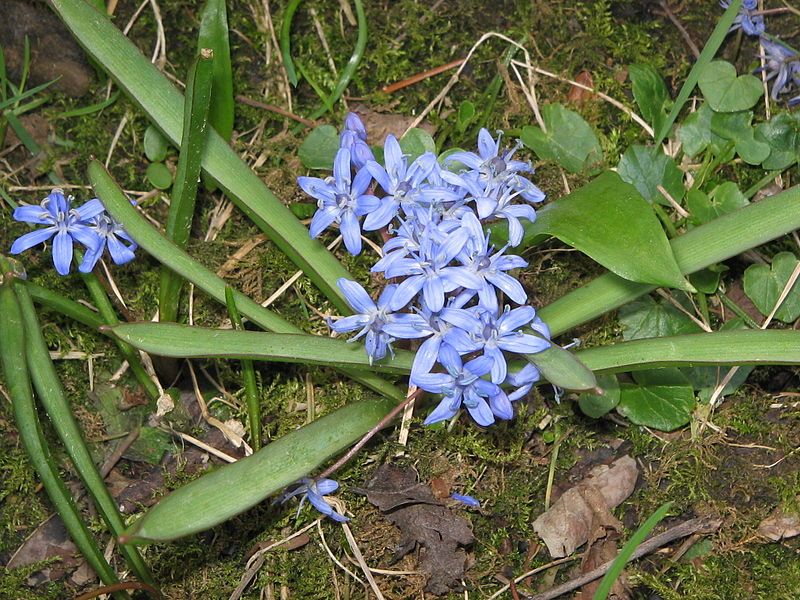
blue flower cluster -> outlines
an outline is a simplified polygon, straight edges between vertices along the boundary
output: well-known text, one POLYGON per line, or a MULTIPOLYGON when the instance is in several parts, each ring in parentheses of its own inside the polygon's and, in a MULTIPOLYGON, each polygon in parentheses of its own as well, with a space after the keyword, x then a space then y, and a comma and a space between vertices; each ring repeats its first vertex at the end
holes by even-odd
POLYGON ((137 245, 124 230, 120 224, 107 214, 100 200, 95 198, 76 208, 72 207, 73 197, 64 195, 63 190, 55 187, 39 205, 21 205, 13 211, 13 218, 17 221, 46 226, 25 234, 15 240, 10 249, 11 254, 18 254, 53 238, 52 254, 55 267, 58 273, 63 276, 69 274, 75 241, 87 248, 78 271, 90 273, 107 248, 114 263, 119 265, 133 260, 137 245))
MULTIPOLYGON (((764 70, 767 80, 772 82, 770 97, 777 101, 780 95, 800 88, 800 56, 797 51, 789 47, 779 40, 767 34, 764 16, 758 12, 758 0, 744 0, 741 8, 735 19, 730 31, 741 30, 744 34, 758 38, 766 54, 764 67, 757 69, 756 74, 764 70)), ((789 106, 800 104, 800 94, 787 101, 789 106)), ((721 0, 720 5, 726 9, 730 6, 730 0, 721 0)))
POLYGON ((428 424, 453 418, 464 405, 476 422, 483 426, 514 417, 512 402, 526 395, 540 375, 530 363, 516 373, 509 370, 507 354, 533 354, 549 347, 549 330, 527 303, 526 291, 509 272, 528 265, 520 256, 505 253, 523 240, 522 220, 532 221, 537 217, 532 204, 543 201, 545 195, 524 175, 533 172, 529 163, 513 159, 518 146, 503 150, 501 132, 496 139, 485 129, 480 130, 477 152, 456 151, 448 156, 442 167, 434 154, 427 152, 410 162, 394 135, 387 136, 384 146, 384 165, 378 163, 366 141, 366 131, 360 119, 352 112, 346 119, 331 178, 301 177, 297 181, 303 190, 317 200, 318 209, 311 222, 310 233, 313 238, 333 224, 337 224, 349 252, 360 253, 362 231, 385 230, 390 237, 383 247, 382 257, 371 270, 390 280, 375 302, 359 283, 341 278, 338 283, 355 314, 328 323, 335 333, 357 332, 351 340, 364 338, 370 361, 383 359, 398 339, 423 339, 414 359, 410 383, 444 397, 424 423, 428 424), (509 242, 495 249, 482 224, 504 218, 508 222, 509 242), (499 294, 519 307, 513 308, 498 299, 499 294))

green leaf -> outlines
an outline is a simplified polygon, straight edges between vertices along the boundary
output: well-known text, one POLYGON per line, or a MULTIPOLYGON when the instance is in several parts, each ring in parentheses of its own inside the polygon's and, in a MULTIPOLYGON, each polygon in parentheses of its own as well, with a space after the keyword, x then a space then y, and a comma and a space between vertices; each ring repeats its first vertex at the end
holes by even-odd
POLYGON ((634 424, 653 428, 662 431, 672 431, 685 425, 689 422, 696 403, 692 387, 664 386, 650 386, 646 387, 624 384, 621 388, 620 402, 616 408, 619 413, 630 420, 634 424))
POLYGON ((436 148, 434 140, 428 132, 419 128, 411 128, 399 141, 400 148, 408 158, 409 163, 426 152, 431 152, 436 154, 436 148))
POLYGON ((545 234, 554 236, 589 256, 613 272, 629 280, 688 290, 688 284, 680 272, 660 223, 651 209, 633 187, 624 182, 614 172, 607 172, 581 188, 539 210, 535 223, 526 226, 526 239, 545 234))
POLYGON ((669 193, 676 202, 680 202, 684 195, 683 174, 672 159, 664 154, 659 147, 650 147, 634 144, 628 148, 621 158, 618 167, 618 174, 626 182, 634 185, 647 202, 651 203, 655 202, 669 206, 670 204, 658 190, 659 184, 669 193))
POLYGON ((800 160, 800 116, 796 113, 781 113, 768 121, 758 124, 755 135, 756 139, 769 145, 771 151, 767 159, 763 160, 762 167, 766 170, 783 170, 800 160))
POLYGON ((711 129, 712 133, 724 139, 734 141, 736 151, 745 162, 752 165, 760 165, 769 155, 771 150, 768 144, 755 138, 755 130, 751 124, 753 114, 751 110, 732 113, 714 113, 711 119, 711 129))
MULTIPOLYGON (((319 241, 310 239, 307 228, 300 223, 283 203, 271 193, 264 183, 215 131, 209 131, 206 151, 203 158, 203 168, 219 185, 238 208, 260 228, 290 260, 294 262, 331 301, 335 308, 343 314, 350 314, 351 310, 336 282, 339 277, 353 277, 319 241)), ((130 97, 174 144, 180 143, 182 132, 183 97, 167 79, 111 22, 106 16, 95 11, 82 0, 52 0, 51 4, 77 40, 91 56, 103 65, 130 97)))
POLYGON ((525 126, 522 131, 521 141, 530 148, 543 160, 551 160, 573 173, 594 170, 603 159, 602 150, 594 130, 579 114, 559 104, 549 104, 541 107, 541 113, 547 132, 543 132, 539 127, 525 126))
POLYGON ((335 157, 338 151, 340 143, 339 135, 335 127, 331 125, 326 124, 315 127, 302 143, 298 151, 298 156, 305 167, 309 169, 319 169, 332 170, 335 157))
POLYGON ((166 452, 173 448, 172 436, 168 433, 159 429, 144 426, 140 428, 138 438, 125 453, 125 458, 129 460, 139 461, 154 465, 160 464, 163 457, 166 452))
POLYGON ((166 157, 168 149, 168 142, 155 126, 149 125, 145 130, 143 143, 145 154, 149 161, 154 162, 163 162, 166 157))
POLYGON ((673 367, 656 369, 650 369, 635 371, 631 374, 635 382, 641 386, 661 386, 684 387, 693 385, 685 373, 683 373, 681 369, 673 367))
POLYGON ((474 103, 468 100, 464 100, 459 107, 457 122, 457 129, 462 132, 470 125, 475 118, 476 114, 476 109, 474 103))
POLYGON ((597 378, 598 386, 605 392, 601 395, 590 393, 583 393, 579 395, 578 403, 582 412, 588 416, 594 418, 600 418, 618 405, 620 398, 620 387, 615 375, 603 375, 597 378))
POLYGON ((572 353, 555 344, 551 344, 550 348, 541 352, 524 356, 528 361, 537 367, 545 379, 555 386, 568 390, 593 390, 597 388, 597 382, 593 373, 572 353))
POLYGON ((750 329, 643 339, 576 351, 576 355, 591 371, 599 373, 614 373, 662 367, 712 366, 731 365, 800 364, 800 332, 789 330, 751 330, 750 329))
POLYGON ((648 64, 631 64, 628 68, 628 73, 631 80, 634 98, 643 116, 656 130, 660 129, 665 121, 667 114, 666 109, 670 102, 668 90, 662 77, 654 67, 648 64))
POLYGON ((272 494, 314 471, 327 459, 351 445, 380 421, 394 405, 390 400, 380 400, 350 404, 276 440, 250 456, 210 472, 171 493, 152 508, 127 531, 125 541, 168 541, 208 529, 254 506, 272 494))
MULTIPOLYGON (((692 229, 670 241, 674 256, 683 274, 689 274, 737 255, 745 250, 765 243, 800 228, 800 188, 794 187, 749 205, 733 213, 692 229)), ((612 273, 607 273, 538 310, 539 315, 549 326, 554 336, 562 334, 572 328, 617 308, 651 291, 653 286, 628 281, 612 273)))
POLYGON ((707 104, 703 104, 699 109, 693 112, 685 118, 678 128, 677 134, 686 155, 693 157, 697 155, 708 147, 712 140, 711 127, 711 120, 714 113, 707 104))
POLYGON ((706 294, 714 294, 718 290, 721 274, 729 270, 728 267, 722 264, 717 264, 701 270, 694 273, 689 276, 690 281, 697 291, 706 294))
POLYGON ((717 112, 735 112, 751 109, 763 94, 763 86, 760 80, 754 76, 749 74, 742 75, 737 77, 735 67, 730 63, 720 60, 710 62, 699 74, 698 84, 704 96, 713 110, 717 112))
MULTIPOLYGON (((771 266, 760 264, 751 265, 745 271, 743 281, 745 293, 763 315, 768 316, 771 312, 799 262, 795 255, 790 252, 781 252, 773 258, 771 266)), ((775 313, 775 318, 785 323, 790 323, 800 317, 800 284, 796 281, 781 306, 775 313)))
POLYGON ((708 195, 697 189, 692 190, 688 193, 686 203, 691 216, 691 222, 698 225, 709 222, 725 214, 732 213, 750 203, 734 182, 728 181, 718 186, 708 195))
POLYGON ((204 47, 213 51, 213 77, 211 102, 209 112, 209 121, 220 136, 226 141, 230 140, 232 135, 234 119, 234 101, 226 0, 207 0, 200 16, 200 28, 198 36, 198 51, 202 53, 204 47))
POLYGON ((148 164, 145 175, 149 182, 157 189, 165 190, 171 187, 173 182, 173 177, 171 173, 164 163, 158 162, 148 164))
POLYGON ((647 297, 631 303, 619 310, 619 321, 623 328, 623 337, 626 341, 647 338, 652 338, 697 332, 702 330, 689 317, 670 304, 647 297))
POLYGON ((414 354, 399 349, 394 356, 370 365, 369 358, 360 344, 350 344, 346 340, 298 333, 272 333, 226 329, 215 329, 169 323, 124 323, 109 329, 116 338, 127 342, 139 349, 154 355, 187 358, 227 358, 364 368, 375 371, 404 374, 409 373, 414 354))

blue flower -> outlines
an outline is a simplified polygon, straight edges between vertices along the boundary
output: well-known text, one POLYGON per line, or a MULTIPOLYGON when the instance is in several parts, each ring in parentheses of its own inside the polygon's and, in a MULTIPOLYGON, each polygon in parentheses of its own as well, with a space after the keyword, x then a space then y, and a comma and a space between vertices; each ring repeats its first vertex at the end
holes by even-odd
POLYGON ((503 351, 522 355, 540 352, 550 347, 550 342, 538 336, 523 333, 522 328, 535 319, 535 310, 529 306, 523 306, 512 310, 507 307, 499 316, 493 311, 477 309, 471 310, 467 309, 445 308, 440 317, 457 328, 450 335, 449 341, 458 349, 461 344, 471 351, 483 350, 484 356, 491 359, 491 377, 493 382, 499 384, 505 382, 507 375, 507 363, 503 351))
POLYGON ((450 498, 468 506, 475 508, 480 508, 480 502, 472 496, 459 494, 457 493, 452 493, 450 498))
POLYGON ((316 510, 338 522, 347 522, 349 519, 335 511, 331 505, 325 500, 324 496, 329 495, 338 489, 339 484, 334 480, 324 478, 317 480, 309 478, 304 478, 300 480, 301 484, 290 492, 286 493, 280 500, 281 504, 285 502, 289 499, 298 495, 303 494, 297 512, 298 516, 303 505, 307 499, 316 510))
POLYGON ((58 273, 63 276, 68 275, 73 255, 73 245, 76 240, 92 252, 101 242, 96 233, 87 223, 93 218, 103 212, 104 208, 99 199, 93 199, 78 208, 72 208, 72 197, 66 197, 61 189, 56 188, 38 205, 24 205, 14 209, 13 218, 18 221, 48 226, 25 234, 15 240, 10 249, 11 254, 18 254, 53 237, 53 262, 58 273))
POLYGON ((509 400, 513 402, 527 395, 532 388, 534 383, 540 380, 541 376, 540 371, 533 364, 529 363, 517 372, 509 372, 504 383, 516 387, 514 391, 508 394, 509 400))
MULTIPOLYGON (((753 13, 757 10, 757 0, 744 0, 741 8, 729 30, 729 33, 741 28, 744 33, 749 36, 758 36, 764 33, 765 29, 765 24, 763 15, 757 15, 753 13)), ((730 0, 720 0, 720 6, 726 9, 730 6, 730 0)))
POLYGON ((353 112, 349 112, 345 118, 344 125, 344 131, 352 131, 360 140, 365 141, 367 140, 367 134, 365 126, 359 115, 353 112))
POLYGON ((139 247, 123 228, 121 224, 115 220, 107 213, 103 212, 92 219, 89 224, 98 240, 97 246, 87 251, 79 267, 79 271, 86 273, 91 272, 105 249, 107 248, 114 264, 121 265, 135 259, 134 251, 139 247))
POLYGON ((771 98, 777 100, 780 94, 788 90, 794 84, 800 83, 800 58, 797 53, 778 42, 761 37, 761 41, 766 53, 764 70, 767 74, 765 79, 772 80, 771 98))
POLYGON ((313 218, 310 227, 310 235, 314 239, 325 229, 334 223, 338 223, 347 249, 350 253, 356 255, 360 253, 362 245, 359 218, 377 209, 380 201, 374 196, 366 193, 372 178, 366 169, 360 170, 351 180, 351 156, 348 148, 339 148, 334 163, 333 176, 324 180, 314 177, 298 177, 298 183, 305 192, 318 200, 318 209, 313 218))
POLYGON ((360 329, 359 333, 348 341, 353 341, 365 336, 366 350, 371 362, 385 358, 387 350, 391 351, 391 342, 397 339, 414 339, 431 335, 426 329, 427 324, 421 316, 413 314, 391 314, 389 310, 390 303, 397 289, 397 285, 389 285, 384 288, 376 304, 360 284, 341 277, 337 282, 348 303, 357 314, 341 318, 336 321, 332 321, 328 324, 336 333, 343 333, 360 329))
POLYGON ((513 408, 508 397, 498 385, 480 378, 492 369, 492 360, 484 355, 464 364, 458 352, 449 345, 443 344, 439 352, 440 362, 448 372, 418 374, 411 377, 411 383, 427 391, 444 395, 443 399, 423 423, 427 425, 449 419, 455 416, 463 403, 474 420, 481 426, 487 426, 493 424, 496 417, 506 420, 513 418, 513 408))
POLYGON ((388 135, 384 144, 384 153, 385 167, 374 161, 368 162, 365 167, 380 185, 385 194, 378 209, 367 216, 363 225, 366 230, 377 230, 387 225, 398 213, 401 205, 407 214, 411 208, 426 198, 450 194, 448 190, 432 190, 421 185, 424 181, 438 165, 436 157, 433 153, 427 152, 417 158, 411 165, 407 165, 407 157, 403 155, 398 140, 392 135, 388 135))

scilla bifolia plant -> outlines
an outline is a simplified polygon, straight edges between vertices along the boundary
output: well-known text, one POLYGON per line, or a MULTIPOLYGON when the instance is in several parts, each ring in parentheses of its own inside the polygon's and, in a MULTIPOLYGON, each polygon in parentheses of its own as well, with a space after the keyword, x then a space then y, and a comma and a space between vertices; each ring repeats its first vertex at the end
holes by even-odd
MULTIPOLYGON (((631 70, 634 96, 655 143, 627 148, 616 170, 600 174, 586 186, 533 210, 543 199, 517 143, 485 130, 479 133, 477 152, 446 152, 418 130, 386 141, 382 153, 368 145, 362 122, 350 115, 340 136, 324 126, 312 132, 304 151, 310 167, 327 169, 322 177, 302 177, 298 183, 319 204, 309 232, 214 131, 206 131, 197 159, 204 172, 322 291, 342 317, 329 322, 334 331, 364 340, 366 349, 343 339, 308 335, 221 280, 141 217, 100 163, 92 162, 87 176, 109 214, 139 246, 167 269, 265 331, 213 330, 170 323, 113 324, 107 333, 150 354, 182 358, 210 357, 329 365, 375 392, 375 400, 350 404, 272 442, 245 459, 210 472, 167 496, 128 529, 123 541, 170 540, 212 527, 300 480, 290 495, 305 494, 314 506, 340 521, 323 497, 337 488, 330 476, 342 460, 314 477, 321 464, 384 425, 423 390, 436 395, 427 423, 456 418, 463 407, 481 427, 513 416, 513 407, 538 380, 582 393, 581 408, 595 417, 615 408, 633 422, 668 430, 684 426, 723 392, 715 389, 720 365, 800 364, 800 332, 729 325, 719 330, 708 309, 709 299, 719 296, 720 262, 800 227, 800 192, 793 188, 754 204, 748 198, 798 160, 788 132, 796 119, 784 113, 753 127, 753 110, 763 90, 750 74, 737 76, 734 66, 713 59, 742 8, 741 0, 732 0, 674 101, 656 70, 641 64, 631 70), (526 267, 520 251, 552 235, 590 256, 610 271, 546 306, 532 308, 515 274, 526 267), (378 289, 356 280, 315 238, 337 225, 348 251, 359 254, 363 236, 379 230, 388 234, 381 257, 372 269, 386 280, 378 289), (626 332, 623 342, 574 351, 559 347, 558 338, 573 328, 621 306, 626 332), (658 286, 680 290, 699 307, 695 321, 645 296, 658 286), (743 192, 719 170, 737 156, 760 172, 760 183, 743 192), (668 136, 680 140, 694 167, 689 191, 673 156, 666 155, 660 145, 668 136), (685 113, 686 100, 698 85, 705 101, 695 113, 685 113), (408 394, 391 382, 404 375, 419 389, 408 394), (655 384, 654 368, 670 367, 668 384, 655 384), (631 371, 633 383, 619 384, 612 374, 631 371), (597 396, 598 377, 606 395, 597 396)), ((109 20, 81 0, 50 0, 76 38, 171 142, 184 148, 192 105, 109 20)), ((522 128, 520 139, 540 157, 574 172, 596 173, 603 160, 595 133, 579 115, 556 104, 542 107, 540 126, 522 128)), ((750 293, 759 309, 786 322, 798 317, 791 277, 796 257, 775 258, 771 272, 752 272, 750 293)), ((59 303, 22 281, 38 301, 57 308, 59 303)))

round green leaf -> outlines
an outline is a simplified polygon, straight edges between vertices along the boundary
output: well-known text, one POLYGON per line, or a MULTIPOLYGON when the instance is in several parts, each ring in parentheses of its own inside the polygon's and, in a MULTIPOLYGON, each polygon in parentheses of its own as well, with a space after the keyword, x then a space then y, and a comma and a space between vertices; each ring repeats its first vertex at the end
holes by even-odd
POLYGON ((769 144, 755 139, 755 130, 751 124, 753 115, 752 111, 743 111, 734 113, 714 113, 711 119, 711 132, 720 137, 734 142, 736 151, 745 162, 752 165, 760 165, 769 155, 771 150, 769 144))
POLYGON ((168 149, 168 142, 157 128, 153 125, 149 125, 145 131, 143 144, 146 157, 152 162, 162 162, 166 157, 168 149))
POLYGON ((757 126, 755 135, 756 139, 764 142, 769 145, 771 151, 767 159, 763 161, 762 167, 767 170, 782 170, 794 164, 800 157, 800 115, 783 113, 774 117, 769 121, 761 123, 757 126))
POLYGON ((332 170, 334 160, 340 144, 339 135, 335 127, 331 125, 322 125, 313 129, 301 145, 298 151, 298 155, 305 167, 309 169, 321 169, 332 170))
POLYGON ((621 388, 620 401, 617 407, 618 412, 635 424, 649 427, 662 431, 672 431, 689 423, 696 403, 692 387, 676 386, 651 386, 645 387, 634 385, 623 385, 621 388))
POLYGON ((173 179, 172 173, 169 170, 164 163, 159 162, 149 163, 146 172, 146 176, 148 180, 155 188, 163 190, 167 189, 172 185, 173 179))
POLYGON ((680 202, 684 195, 683 174, 672 159, 664 154, 660 148, 637 145, 631 145, 623 155, 618 166, 618 174, 626 182, 634 185, 641 195, 650 203, 656 202, 668 206, 670 202, 657 190, 660 184, 672 197, 675 201, 680 202))
POLYGON ((399 141, 400 148, 407 157, 409 163, 426 152, 436 153, 436 148, 434 140, 428 132, 419 128, 411 128, 399 141))
POLYGON ((704 96, 709 103, 712 109, 718 112, 735 112, 751 109, 763 94, 763 87, 761 81, 753 75, 748 74, 737 76, 735 67, 731 63, 717 60, 710 63, 700 72, 698 84, 704 96))
POLYGON ((531 149, 543 160, 552 160, 572 173, 579 173, 585 170, 590 170, 602 161, 602 150, 594 130, 579 114, 566 108, 559 104, 542 105, 541 114, 547 129, 546 133, 537 127, 527 126, 522 129, 521 141, 531 149))
POLYGON ((588 416, 594 418, 600 418, 618 405, 620 398, 620 388, 616 376, 612 375, 604 375, 597 378, 598 386, 605 392, 601 395, 590 393, 584 393, 580 394, 578 402, 581 411, 588 416))
POLYGON ((628 73, 631 80, 634 98, 642 114, 655 130, 659 130, 665 121, 667 114, 666 108, 670 103, 668 91, 663 79, 656 69, 648 64, 631 64, 628 68, 628 73))
MULTIPOLYGON (((767 316, 773 308, 798 263, 798 259, 791 252, 781 252, 774 257, 771 266, 760 264, 752 265, 746 269, 743 282, 745 293, 763 315, 767 316)), ((775 318, 786 323, 792 322, 800 316, 800 283, 796 282, 785 299, 780 308, 776 311, 775 318)))
POLYGON ((678 128, 678 137, 682 145, 683 150, 688 156, 693 157, 703 151, 712 142, 711 129, 711 121, 713 113, 707 105, 703 104, 700 108, 686 117, 678 128))
POLYGON ((623 339, 627 341, 646 338, 653 338, 700 332, 700 327, 692 321, 689 317, 666 302, 657 302, 649 296, 624 306, 619 312, 619 320, 623 328, 623 339))
POLYGON ((730 214, 750 203, 734 182, 727 181, 718 186, 708 195, 699 190, 691 190, 687 196, 687 206, 691 215, 691 222, 697 225, 709 222, 725 214, 730 214))

